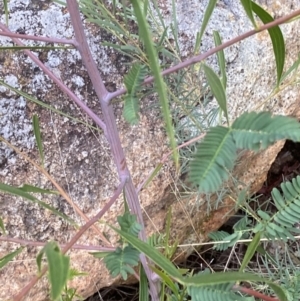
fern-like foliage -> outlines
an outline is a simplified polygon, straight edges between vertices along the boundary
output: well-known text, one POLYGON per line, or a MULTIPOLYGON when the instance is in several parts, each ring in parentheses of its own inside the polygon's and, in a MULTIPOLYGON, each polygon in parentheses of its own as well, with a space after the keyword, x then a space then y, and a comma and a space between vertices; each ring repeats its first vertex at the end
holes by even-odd
POLYGON ((146 67, 139 64, 140 63, 135 63, 132 67, 128 74, 124 77, 124 81, 127 91, 125 97, 125 101, 123 113, 125 120, 131 124, 136 124, 139 120, 139 105, 138 101, 137 94, 141 87, 146 74, 146 67))
POLYGON ((272 191, 272 195, 275 205, 278 210, 272 217, 267 213, 261 210, 258 210, 258 214, 261 218, 261 220, 254 229, 254 232, 261 232, 266 238, 273 239, 281 239, 285 241, 289 238, 294 240, 294 237, 291 232, 299 233, 299 229, 294 228, 294 224, 300 222, 300 176, 298 176, 290 182, 281 183, 282 195, 276 187, 272 191))
POLYGON ((112 277, 116 277, 120 274, 122 276, 124 280, 126 280, 128 276, 128 274, 133 274, 135 270, 131 267, 137 266, 139 261, 139 256, 140 252, 131 246, 129 245, 124 248, 118 247, 115 251, 110 253, 104 258, 104 262, 112 277))
POLYGON ((239 295, 231 290, 232 286, 232 283, 226 284, 220 284, 211 286, 197 287, 188 287, 188 293, 191 297, 191 301, 204 301, 202 300, 209 301, 240 301, 245 300, 245 297, 243 297, 239 295))
MULTIPOLYGON (((140 252, 128 243, 123 243, 122 239, 119 240, 120 245, 112 252, 99 252, 91 253, 94 257, 99 258, 104 258, 104 262, 112 277, 116 277, 121 275, 125 281, 129 274, 133 274, 134 272, 133 266, 134 267, 138 265, 140 252)), ((136 215, 133 215, 126 211, 122 216, 118 216, 117 220, 122 231, 129 233, 137 237, 142 227, 137 221, 136 215)))
POLYGON ((124 216, 119 216, 118 215, 117 220, 120 226, 121 230, 125 232, 133 235, 137 237, 139 233, 142 228, 140 224, 137 221, 136 215, 133 215, 128 212, 126 212, 122 215, 124 216))
POLYGON ((296 119, 284 116, 273 116, 268 112, 252 113, 245 113, 235 120, 231 127, 227 127, 218 126, 210 129, 199 146, 190 165, 190 178, 191 182, 198 186, 200 191, 208 193, 216 191, 219 188, 223 181, 228 179, 228 172, 233 168, 237 150, 242 148, 257 151, 264 149, 280 139, 289 139, 295 141, 300 141, 300 125, 296 119))
POLYGON ((218 231, 209 233, 208 237, 212 239, 213 241, 217 241, 219 242, 223 241, 223 243, 218 243, 213 246, 213 249, 220 251, 224 251, 233 246, 238 240, 248 238, 249 234, 249 230, 251 230, 252 229, 248 226, 250 222, 247 217, 248 216, 246 216, 241 219, 233 226, 234 232, 233 234, 229 234, 228 232, 224 231, 218 231))

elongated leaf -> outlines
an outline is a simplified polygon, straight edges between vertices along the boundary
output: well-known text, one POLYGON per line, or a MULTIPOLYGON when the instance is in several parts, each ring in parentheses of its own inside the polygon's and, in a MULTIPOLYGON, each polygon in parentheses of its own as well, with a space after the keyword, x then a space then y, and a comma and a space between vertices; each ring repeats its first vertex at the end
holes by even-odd
POLYGON ((257 233, 256 233, 253 239, 250 244, 249 244, 246 252, 242 262, 241 266, 239 270, 241 272, 243 272, 246 267, 252 258, 257 249, 258 246, 260 242, 260 232, 259 232, 257 233))
POLYGON ((12 186, 6 184, 0 183, 0 191, 1 191, 14 195, 19 196, 28 200, 32 202, 36 203, 45 208, 51 211, 51 212, 67 221, 71 224, 75 226, 77 226, 77 225, 74 220, 73 220, 66 215, 60 212, 53 207, 44 202, 39 200, 35 197, 19 188, 12 186))
POLYGON ((52 300, 57 300, 61 294, 67 282, 69 273, 70 265, 70 259, 67 255, 62 254, 59 248, 55 242, 49 242, 44 248, 47 259, 49 270, 49 280, 51 285, 51 289, 50 291, 52 300))
POLYGON ((198 32, 196 42, 194 53, 195 53, 199 52, 202 38, 208 23, 217 2, 217 0, 210 0, 206 9, 205 12, 201 26, 200 32, 198 32))
POLYGON ((228 179, 228 171, 233 168, 236 157, 236 148, 231 134, 230 129, 219 126, 210 129, 199 146, 194 158, 190 164, 190 172, 189 174, 191 182, 199 186, 199 190, 205 192, 212 192, 217 190, 222 183, 222 181, 228 179))
POLYGON ((244 149, 248 149, 256 151, 266 148, 275 142, 282 139, 289 139, 295 141, 300 141, 300 125, 296 119, 284 116, 273 116, 268 112, 258 112, 260 113, 252 112, 248 113, 246 112, 236 119, 232 125, 232 132, 237 148, 244 149))
POLYGON ((161 73, 158 56, 156 52, 153 44, 152 39, 145 16, 142 10, 140 0, 131 0, 139 28, 139 35, 145 45, 146 51, 148 55, 149 59, 149 64, 152 71, 155 79, 155 83, 158 94, 160 101, 161 108, 163 116, 166 126, 166 131, 170 141, 170 145, 173 152, 173 157, 177 168, 179 164, 179 157, 178 152, 176 149, 177 145, 169 106, 167 94, 167 90, 161 73))
POLYGON ((139 269, 140 271, 139 292, 139 301, 144 301, 149 299, 149 291, 147 278, 146 274, 142 265, 141 264, 139 269))
POLYGON ((203 67, 208 83, 212 91, 212 92, 224 114, 228 123, 229 123, 228 119, 227 104, 225 89, 221 81, 218 76, 211 68, 204 64, 203 67))
POLYGON ((201 287, 204 286, 225 283, 241 281, 249 281, 264 282, 268 284, 275 292, 281 301, 287 301, 287 298, 283 289, 279 286, 275 284, 267 279, 250 273, 234 272, 219 273, 198 275, 191 277, 185 277, 181 276, 180 272, 175 268, 173 264, 154 248, 151 248, 148 244, 129 234, 111 226, 111 228, 117 232, 121 236, 125 239, 133 246, 148 257, 158 266, 171 277, 178 282, 184 285, 189 286, 201 287))
POLYGON ((298 55, 298 58, 289 69, 285 72, 284 73, 281 78, 280 83, 280 84, 284 82, 283 81, 294 71, 295 72, 298 70, 300 62, 300 52, 298 55))
MULTIPOLYGON (((224 52, 225 51, 221 50, 217 52, 217 54, 218 62, 221 74, 221 81, 224 89, 224 93, 226 91, 227 81, 226 69, 226 65, 224 52)), ((218 31, 213 31, 215 46, 218 46, 222 44, 222 43, 220 35, 218 31)))
POLYGON ((257 25, 254 18, 252 8, 252 1, 250 0, 240 0, 242 5, 243 5, 245 11, 247 15, 254 27, 255 28, 257 28, 257 25))
POLYGON ((41 136, 39 122, 38 116, 36 115, 34 115, 33 118, 33 127, 35 138, 39 152, 40 156, 41 164, 43 167, 44 163, 44 157, 42 141, 41 136))
MULTIPOLYGON (((274 26, 276 27, 269 28, 268 31, 271 38, 274 53, 275 57, 277 73, 277 86, 279 86, 284 66, 285 60, 285 43, 283 35, 279 26, 274 26)), ((273 17, 260 6, 254 2, 252 0, 252 8, 253 10, 258 16, 264 24, 274 21, 273 17)))
POLYGON ((24 248, 25 247, 21 247, 19 248, 15 251, 12 252, 1 258, 0 259, 0 269, 1 269, 16 256, 21 253, 24 248))
POLYGON ((0 216, 0 228, 2 231, 4 235, 6 233, 4 224, 2 219, 0 216))
POLYGON ((157 265, 163 270, 171 277, 175 279, 175 280, 182 279, 182 277, 180 273, 171 262, 167 259, 158 251, 155 248, 151 247, 146 243, 137 238, 130 234, 120 230, 112 226, 110 226, 113 230, 117 232, 121 237, 125 239, 134 247, 138 250, 143 253, 147 256, 157 265))
POLYGON ((6 26, 8 26, 9 15, 8 4, 8 0, 3 0, 4 10, 5 14, 5 18, 6 26))
POLYGON ((74 121, 74 122, 82 124, 89 127, 94 130, 97 131, 102 131, 98 128, 100 127, 96 127, 92 126, 85 122, 79 119, 73 117, 63 112, 58 110, 51 106, 46 104, 43 102, 22 91, 11 86, 1 80, 0 81, 0 85, 2 85, 19 95, 35 103, 44 108, 46 108, 59 115, 66 117, 70 120, 74 121))
POLYGON ((36 186, 33 186, 28 184, 24 184, 21 188, 20 186, 19 189, 25 192, 39 193, 50 194, 59 194, 59 192, 54 190, 43 189, 36 186))

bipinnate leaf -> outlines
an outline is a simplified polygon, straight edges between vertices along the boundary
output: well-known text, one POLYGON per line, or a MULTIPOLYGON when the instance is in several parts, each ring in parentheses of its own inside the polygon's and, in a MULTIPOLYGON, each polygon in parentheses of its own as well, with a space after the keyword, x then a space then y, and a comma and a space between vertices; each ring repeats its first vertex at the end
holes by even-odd
POLYGON ((204 64, 203 67, 208 83, 212 91, 212 92, 224 114, 228 123, 227 103, 225 89, 221 81, 216 73, 208 66, 204 64))
POLYGON ((70 258, 62 253, 61 252, 58 246, 55 242, 48 242, 43 249, 47 259, 48 264, 49 278, 50 283, 51 287, 50 293, 52 300, 57 300, 61 294, 67 282, 69 274, 70 264, 70 258))
POLYGON ((300 123, 294 118, 283 116, 273 116, 268 112, 252 112, 243 114, 235 120, 231 127, 227 128, 220 126, 215 127, 210 129, 199 146, 190 165, 190 178, 191 182, 198 186, 201 192, 214 192, 219 188, 223 181, 228 179, 228 172, 233 168, 236 157, 236 151, 239 149, 247 149, 257 151, 264 149, 271 145, 275 142, 282 139, 289 139, 297 142, 300 141, 300 123))
POLYGON ((257 151, 264 149, 271 145, 275 142, 282 139, 289 139, 295 141, 300 141, 300 125, 297 119, 285 116, 273 116, 268 112, 251 112, 242 114, 239 118, 236 119, 232 125, 232 134, 237 148, 242 149, 247 149, 257 151))
POLYGON ((44 164, 44 156, 42 142, 41 135, 40 131, 39 120, 37 115, 34 115, 33 118, 33 127, 35 138, 39 152, 41 163, 42 167, 44 164))
POLYGON ((0 269, 1 269, 16 256, 20 253, 21 253, 24 248, 25 247, 21 247, 19 248, 15 251, 12 252, 1 258, 0 259, 0 269))
POLYGON ((107 256, 104 257, 104 262, 112 277, 116 277, 120 274, 122 276, 124 280, 126 280, 128 276, 128 274, 134 274, 134 270, 133 267, 138 265, 140 252, 136 249, 131 246, 132 245, 128 245, 123 248, 119 247, 118 246, 114 252, 110 252, 107 256))
POLYGON ((131 124, 134 124, 138 122, 139 118, 139 108, 138 99, 136 94, 140 89, 142 85, 144 78, 146 74, 146 68, 138 63, 134 63, 132 67, 128 73, 124 78, 124 82, 127 90, 127 92, 125 96, 125 101, 123 113, 125 120, 131 124))
MULTIPOLYGON (((277 86, 279 86, 281 78, 283 71, 285 60, 285 43, 283 35, 279 26, 274 26, 276 27, 269 28, 268 30, 272 43, 275 57, 277 73, 277 86)), ((261 20, 264 24, 274 21, 273 17, 260 6, 254 2, 252 0, 252 8, 253 12, 257 14, 257 15, 261 20)))
POLYGON ((228 171, 233 168, 236 157, 236 147, 229 128, 219 126, 210 129, 204 138, 194 156, 194 158, 190 165, 190 174, 189 172, 190 179, 194 184, 198 185, 200 191, 205 192, 212 192, 216 190, 228 176, 228 171))

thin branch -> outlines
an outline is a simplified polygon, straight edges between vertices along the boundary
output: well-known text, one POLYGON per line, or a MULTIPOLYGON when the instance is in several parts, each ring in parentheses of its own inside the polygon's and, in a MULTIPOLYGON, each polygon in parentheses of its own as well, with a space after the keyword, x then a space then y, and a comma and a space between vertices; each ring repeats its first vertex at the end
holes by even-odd
MULTIPOLYGON (((0 236, 0 241, 9 242, 19 244, 25 246, 42 247, 46 245, 47 243, 48 242, 43 242, 28 240, 21 239, 7 236, 0 236)), ((113 247, 106 247, 90 245, 74 244, 72 247, 72 249, 86 250, 91 251, 113 251, 117 248, 113 247)), ((64 244, 60 244, 60 247, 63 248, 67 245, 64 244)))
MULTIPOLYGON (((53 74, 51 70, 46 67, 32 52, 28 50, 23 50, 25 54, 29 56, 33 61, 36 64, 40 67, 45 74, 49 76, 49 78, 53 80, 63 92, 67 94, 88 116, 101 128, 103 129, 104 133, 106 133, 106 127, 102 120, 81 100, 65 85, 64 85, 60 79, 53 74)), ((10 33, 12 32, 4 25, 0 23, 0 28, 3 32, 10 33)), ((13 38, 12 37, 13 42, 20 46, 24 46, 24 45, 19 39, 13 38)))
MULTIPOLYGON (((56 188, 60 194, 69 204, 75 211, 81 218, 87 222, 89 219, 81 210, 72 200, 69 196, 64 190, 53 178, 45 169, 29 158, 26 154, 22 152, 16 147, 9 142, 7 140, 0 136, 0 141, 2 141, 12 149, 24 159, 30 163, 49 180, 56 188)), ((107 240, 98 227, 94 226, 93 225, 93 229, 101 239, 104 242, 108 245, 111 245, 109 241, 107 240)))
MULTIPOLYGON (((229 47, 247 38, 260 32, 279 25, 283 24, 297 16, 300 15, 300 9, 299 9, 286 16, 277 19, 258 28, 247 32, 232 39, 202 54, 197 55, 163 71, 162 70, 162 75, 168 75, 172 73, 176 72, 184 68, 200 62, 221 50, 229 47)), ((111 93, 110 97, 108 101, 110 101, 114 98, 126 93, 126 88, 121 88, 111 93)), ((146 78, 143 83, 144 85, 152 83, 154 81, 154 77, 152 76, 146 78)))
POLYGON ((271 297, 256 291, 252 290, 252 289, 240 286, 234 286, 234 290, 238 290, 239 291, 255 297, 261 299, 265 301, 281 301, 277 298, 271 297))
MULTIPOLYGON (((96 216, 95 216, 84 225, 80 228, 80 229, 74 236, 69 243, 66 244, 62 251, 63 255, 64 254, 71 249, 74 244, 78 241, 81 236, 105 214, 121 194, 123 189, 126 182, 125 178, 119 185, 111 199, 105 205, 96 216)), ((21 301, 27 294, 30 290, 47 271, 49 267, 45 266, 42 270, 39 276, 35 276, 18 294, 13 297, 13 301, 21 301)))
POLYGON ((47 37, 37 36, 23 34, 19 34, 10 32, 1 32, 0 30, 0 36, 23 39, 30 40, 34 40, 44 42, 52 43, 65 44, 69 44, 75 46, 73 47, 77 47, 78 45, 76 41, 77 40, 69 39, 51 38, 47 37))
MULTIPOLYGON (((126 161, 124 151, 122 147, 116 122, 116 118, 114 114, 113 107, 109 102, 111 98, 111 94, 106 90, 99 72, 91 54, 80 16, 78 4, 76 0, 67 0, 67 6, 69 11, 72 24, 74 28, 75 36, 76 40, 79 45, 78 49, 81 55, 82 60, 88 72, 101 105, 104 121, 106 125, 106 136, 111 149, 112 157, 116 165, 119 179, 127 178, 127 182, 125 186, 125 193, 127 202, 131 213, 136 214, 138 222, 142 225, 142 229, 139 234, 139 238, 144 241, 146 240, 146 236, 143 217, 141 208, 136 190, 133 184, 132 180, 126 161)), ((144 254, 140 254, 141 261, 148 279, 149 279, 150 293, 153 301, 159 300, 158 294, 158 290, 154 283, 153 279, 155 275, 148 266, 146 258, 144 254)))

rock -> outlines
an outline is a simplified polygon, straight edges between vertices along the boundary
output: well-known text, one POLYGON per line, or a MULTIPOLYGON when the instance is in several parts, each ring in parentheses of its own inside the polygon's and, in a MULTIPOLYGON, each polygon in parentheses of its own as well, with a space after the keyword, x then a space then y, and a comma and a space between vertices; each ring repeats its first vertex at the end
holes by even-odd
MULTIPOLYGON (((9 84, 35 96, 41 104, 34 103, 1 86, 0 113, 0 134, 38 163, 39 161, 31 125, 31 119, 34 113, 39 115, 45 155, 45 168, 88 217, 93 217, 111 197, 117 185, 118 180, 107 142, 102 132, 94 128, 90 120, 23 54, 7 51, 1 58, 0 76, 9 84), (55 113, 43 105, 48 105, 78 119, 73 120, 55 113)), ((283 144, 279 142, 265 151, 255 155, 248 153, 241 157, 233 175, 240 185, 229 183, 230 198, 224 195, 222 202, 213 195, 210 200, 193 194, 186 198, 180 198, 180 185, 170 159, 160 173, 140 195, 140 201, 143 208, 148 235, 157 231, 163 232, 168 209, 172 205, 172 238, 178 237, 181 243, 198 243, 206 239, 208 233, 219 228, 233 212, 234 198, 241 189, 248 186, 252 193, 260 188, 272 163, 283 144)), ((276 73, 271 43, 267 32, 262 32, 225 50, 228 79, 228 102, 231 121, 246 110, 268 109, 275 113, 298 116, 299 89, 291 86, 267 100, 276 82, 276 73)), ((139 125, 130 127, 122 118, 122 102, 115 102, 114 107, 121 139, 135 186, 141 183, 169 150, 163 124, 156 109, 151 109, 157 102, 154 97, 148 97, 141 105, 141 119, 139 125)), ((38 206, 22 199, 0 193, 1 215, 9 236, 18 239, 45 242, 53 239, 61 244, 67 243, 75 233, 75 229, 66 222, 38 206)), ((12 31, 61 38, 71 38, 73 34, 67 11, 46 1, 11 0, 9 26, 12 31)), ((101 109, 77 50, 49 50, 35 52, 37 56, 101 117, 101 109)), ((109 48, 101 46, 102 41, 111 41, 112 37, 95 26, 86 24, 89 43, 107 87, 112 90, 121 87, 123 75, 128 71, 124 63, 129 60, 109 48)), ((252 28, 238 1, 219 1, 206 33, 200 50, 203 52, 213 47, 212 30, 219 30, 224 42, 252 28)), ((0 182, 18 186, 26 183, 53 190, 52 184, 28 162, 2 143, 0 149, 0 182)), ((70 254, 73 268, 89 274, 71 281, 80 296, 87 297, 102 287, 112 284, 115 280, 110 278, 102 262, 82 250, 72 250, 70 254)), ((40 248, 30 246, 0 272, 2 286, 0 300, 6 300, 21 290, 37 272, 35 257, 40 248)), ((180 47, 182 57, 188 57, 193 49, 195 35, 200 26, 207 1, 191 0, 188 6, 185 1, 177 1, 177 15, 180 47)), ((282 26, 287 46, 287 57, 286 70, 297 58, 299 44, 298 21, 282 26)), ((62 197, 55 195, 39 195, 40 199, 60 210, 82 224, 82 220, 62 197)), ((38 301, 47 300, 47 282, 44 277, 31 291, 25 299, 38 301)), ((103 219, 108 224, 116 225, 116 217, 124 212, 123 201, 120 197, 103 219)), ((288 14, 293 8, 288 1, 277 1, 268 7, 279 16, 288 14)), ((104 244, 91 228, 80 240, 79 244, 100 246, 104 244)), ((171 21, 172 0, 161 1, 159 3, 167 25, 171 21)), ((17 248, 19 244, 0 241, 0 257, 17 248)), ((119 238, 104 224, 97 224, 100 228, 113 244, 119 238)), ((216 56, 206 60, 216 69, 216 56)), ((0 37, 0 44, 11 45, 9 39, 0 37)), ((189 84, 197 84, 199 79, 193 75, 189 84)), ((188 247, 183 256, 192 249, 188 247)), ((212 101, 211 109, 217 105, 212 101)), ((33 45, 37 42, 27 42, 33 45)))

